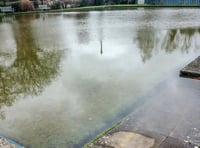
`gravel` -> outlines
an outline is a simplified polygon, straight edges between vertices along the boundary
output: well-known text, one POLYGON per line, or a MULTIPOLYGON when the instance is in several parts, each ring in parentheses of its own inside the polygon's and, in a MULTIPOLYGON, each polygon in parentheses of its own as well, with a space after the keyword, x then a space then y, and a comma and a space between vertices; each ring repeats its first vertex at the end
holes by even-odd
POLYGON ((18 147, 13 144, 10 144, 6 139, 0 138, 0 148, 16 148, 18 147))

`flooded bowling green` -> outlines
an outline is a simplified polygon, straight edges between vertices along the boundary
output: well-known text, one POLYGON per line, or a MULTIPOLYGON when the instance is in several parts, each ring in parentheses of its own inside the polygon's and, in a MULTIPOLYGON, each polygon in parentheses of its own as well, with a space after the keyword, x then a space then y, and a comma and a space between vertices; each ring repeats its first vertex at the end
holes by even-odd
MULTIPOLYGON (((174 107, 170 112, 168 123, 178 112, 181 117, 184 109, 195 109, 194 114, 194 119, 189 124, 198 126, 193 128, 200 129, 198 116, 200 112, 198 109, 200 104, 199 95, 200 82, 196 80, 181 78, 179 76, 180 69, 197 57, 200 52, 200 23, 198 19, 200 16, 200 10, 195 8, 183 9, 169 9, 144 9, 105 11, 48 13, 10 16, 0 18, 0 135, 8 137, 18 142, 26 147, 38 148, 55 147, 63 148, 68 147, 80 147, 105 129, 110 127, 119 121, 130 113, 132 114, 140 108, 147 108, 147 104, 154 106, 159 106, 160 102, 165 103, 174 107), (179 98, 188 96, 186 101, 179 98), (185 107, 183 110, 180 104, 185 107), (137 103, 145 99, 142 103, 137 103), (152 102, 150 98, 155 98, 152 102)), ((155 132, 168 133, 164 125, 160 125, 160 130, 155 132)), ((159 118, 161 112, 155 112, 159 118)), ((167 106, 163 110, 168 110, 167 106)))

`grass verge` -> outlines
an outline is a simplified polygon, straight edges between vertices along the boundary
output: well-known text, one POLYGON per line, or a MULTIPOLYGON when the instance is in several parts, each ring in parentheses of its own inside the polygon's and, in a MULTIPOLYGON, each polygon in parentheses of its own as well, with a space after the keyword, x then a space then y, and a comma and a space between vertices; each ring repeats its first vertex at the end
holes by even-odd
POLYGON ((0 16, 9 15, 14 15, 27 14, 38 13, 55 12, 76 12, 89 11, 93 11, 110 10, 116 10, 130 8, 128 9, 135 8, 144 7, 144 8, 148 7, 155 8, 170 7, 168 8, 173 7, 187 7, 191 8, 192 7, 196 7, 200 8, 200 5, 160 5, 144 4, 121 4, 119 5, 109 5, 93 6, 80 7, 74 8, 57 9, 56 9, 44 11, 40 10, 41 11, 35 10, 37 11, 18 12, 5 14, 1 13, 0 12, 0 16))
POLYGON ((84 145, 83 148, 88 148, 89 145, 96 142, 98 139, 102 137, 108 133, 113 129, 120 125, 122 122, 123 121, 120 121, 118 122, 112 126, 113 127, 108 128, 96 136, 89 142, 84 145))

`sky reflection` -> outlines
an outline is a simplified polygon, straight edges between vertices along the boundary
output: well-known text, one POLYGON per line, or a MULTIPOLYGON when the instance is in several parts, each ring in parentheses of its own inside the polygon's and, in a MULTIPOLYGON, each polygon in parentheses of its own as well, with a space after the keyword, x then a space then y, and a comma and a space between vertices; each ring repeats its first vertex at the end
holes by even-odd
POLYGON ((127 108, 131 108, 132 104, 153 89, 161 82, 172 76, 171 73, 178 73, 179 69, 196 56, 199 52, 199 30, 200 22, 193 18, 200 14, 196 10, 190 9, 186 12, 184 8, 178 11, 174 9, 152 10, 112 11, 78 13, 54 13, 16 16, 12 21, 2 21, 0 24, 0 91, 2 118, 5 119, 0 122, 0 129, 1 133, 18 141, 27 146, 34 147, 69 147, 78 143, 82 140, 93 135, 98 130, 108 127, 120 118, 119 114, 126 111, 127 108), (180 14, 191 16, 186 19, 178 17, 180 14), (160 17, 161 14, 167 14, 171 14, 165 19, 160 17))

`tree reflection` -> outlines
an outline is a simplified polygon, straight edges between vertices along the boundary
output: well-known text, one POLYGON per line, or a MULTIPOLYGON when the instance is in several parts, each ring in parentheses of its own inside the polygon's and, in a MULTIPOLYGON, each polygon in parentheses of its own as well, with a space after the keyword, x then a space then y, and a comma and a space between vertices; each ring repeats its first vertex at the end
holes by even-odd
MULTIPOLYGON (((36 43, 32 32, 30 20, 24 18, 20 18, 18 22, 13 23, 13 29, 16 45, 16 50, 15 57, 10 57, 15 59, 13 63, 8 66, 4 65, 0 65, 0 110, 5 106, 10 106, 18 99, 30 95, 36 95, 40 94, 47 85, 56 77, 59 72, 59 65, 61 58, 62 52, 61 50, 45 49, 38 47, 36 43), (25 25, 23 21, 27 22, 25 25)), ((0 112, 0 118, 4 118, 3 112, 0 112)), ((6 56, 6 54, 0 54, 0 59, 2 56, 6 56)))
POLYGON ((137 32, 137 36, 136 41, 137 39, 139 49, 140 49, 142 61, 145 62, 151 58, 153 54, 154 50, 158 49, 159 50, 163 50, 168 53, 170 53, 176 50, 181 50, 182 53, 188 53, 190 49, 198 44, 197 41, 194 36, 197 35, 198 35, 199 37, 200 33, 199 29, 193 28, 173 29, 169 30, 166 32, 162 34, 159 32, 150 28, 147 28, 140 30, 137 32))
POLYGON ((89 13, 77 13, 79 14, 75 14, 76 22, 76 24, 74 25, 76 25, 78 29, 77 32, 78 42, 81 44, 86 44, 88 43, 90 38, 89 36, 89 32, 88 29, 89 31, 88 21, 89 13))
POLYGON ((162 49, 163 47, 167 53, 169 53, 175 50, 177 46, 177 43, 175 42, 176 38, 176 35, 178 30, 176 29, 171 29, 173 30, 169 30, 167 33, 167 36, 166 34, 162 47, 163 45, 162 49))
POLYGON ((163 44, 163 48, 164 48, 166 52, 171 52, 177 49, 179 49, 183 52, 189 52, 189 49, 192 45, 192 38, 195 34, 195 33, 199 34, 199 29, 190 28, 187 28, 183 29, 173 29, 168 31, 163 44))
POLYGON ((155 35, 155 31, 151 28, 144 28, 146 29, 139 30, 137 33, 137 37, 138 45, 140 49, 141 57, 143 62, 147 62, 145 61, 148 60, 152 57, 152 52, 155 46, 155 39, 156 39, 155 35))

